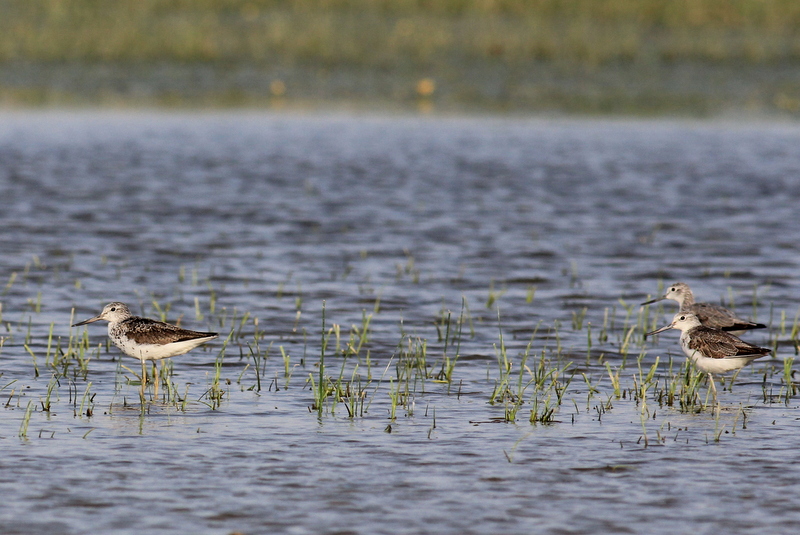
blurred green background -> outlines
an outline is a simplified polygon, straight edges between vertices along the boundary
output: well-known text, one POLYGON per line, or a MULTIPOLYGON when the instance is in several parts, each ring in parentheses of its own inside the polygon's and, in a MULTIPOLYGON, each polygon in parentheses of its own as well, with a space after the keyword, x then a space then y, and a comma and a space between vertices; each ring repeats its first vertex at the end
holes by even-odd
POLYGON ((38 106, 87 106, 270 107, 306 109, 415 110, 453 112, 508 112, 709 116, 730 115, 797 115, 800 111, 800 0, 119 0, 0 0, 0 103, 3 107, 38 106))

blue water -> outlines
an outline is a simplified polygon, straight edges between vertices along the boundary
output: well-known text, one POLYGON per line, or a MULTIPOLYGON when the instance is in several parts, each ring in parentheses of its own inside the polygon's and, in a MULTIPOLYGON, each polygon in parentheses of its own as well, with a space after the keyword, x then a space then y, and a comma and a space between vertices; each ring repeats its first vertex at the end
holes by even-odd
POLYGON ((800 125, 757 123, 391 117, 246 113, 6 112, 0 116, 0 304, 0 403, 0 493, 0 530, 4 533, 519 533, 732 533, 792 532, 800 519, 800 465, 797 461, 798 400, 785 392, 784 359, 796 357, 799 273, 800 125), (738 313, 770 325, 745 337, 778 353, 743 370, 730 391, 720 391, 722 411, 682 412, 649 396, 644 405, 630 398, 640 362, 645 374, 659 357, 658 385, 683 362, 675 331, 644 342, 641 331, 668 323, 674 302, 644 312, 638 304, 678 279, 691 285, 699 299, 734 306, 738 313), (172 360, 173 399, 139 401, 136 363, 108 346, 102 324, 71 329, 69 324, 95 315, 111 300, 125 301, 140 314, 222 334, 219 340, 172 360), (551 425, 530 424, 531 388, 514 423, 504 422, 504 402, 488 403, 501 375, 498 359, 505 347, 516 382, 529 342, 530 368, 543 356, 570 380, 551 425), (309 379, 318 380, 324 303, 327 342, 325 372, 334 379, 361 376, 366 409, 350 419, 343 400, 315 412, 309 379), (425 343, 429 376, 410 372, 410 398, 389 418, 402 355, 425 343), (358 357, 343 362, 340 352, 369 315, 369 336, 358 357), (451 385, 434 380, 445 357, 460 354, 451 385), (83 369, 69 348, 70 335, 89 338, 83 369), (605 362, 620 374, 626 397, 615 398, 605 362), (210 400, 217 364, 224 394, 218 406, 210 400), (257 378, 253 352, 264 357, 257 378), (70 365, 52 368, 60 357, 70 365))

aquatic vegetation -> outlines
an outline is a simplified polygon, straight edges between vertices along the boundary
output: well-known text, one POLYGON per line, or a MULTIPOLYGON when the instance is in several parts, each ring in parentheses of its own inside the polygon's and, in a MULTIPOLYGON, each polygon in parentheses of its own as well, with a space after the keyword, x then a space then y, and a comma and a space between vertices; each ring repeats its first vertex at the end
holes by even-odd
POLYGON ((210 377, 210 384, 205 392, 200 398, 201 402, 204 398, 206 404, 212 409, 219 409, 223 399, 228 392, 223 386, 222 382, 230 383, 222 380, 222 371, 226 350, 234 335, 233 328, 224 340, 223 344, 215 360, 213 373, 210 377))
MULTIPOLYGON (((515 364, 509 356, 501 327, 499 334, 499 346, 495 346, 499 374, 489 398, 491 406, 502 402, 504 410, 504 421, 515 422, 519 411, 528 402, 530 406, 529 422, 534 423, 550 424, 555 422, 554 416, 564 400, 564 396, 576 372, 572 368, 572 363, 557 364, 547 356, 548 350, 543 348, 537 361, 532 368, 527 365, 540 325, 539 323, 534 330, 526 347, 520 356, 515 379, 511 373, 515 364)), ((501 320, 498 309, 498 325, 501 320)), ((556 352, 556 360, 561 355, 556 352)))
MULTIPOLYGON (((709 406, 699 393, 707 378, 685 362, 676 368, 671 357, 664 366, 659 355, 649 362, 640 335, 654 324, 647 307, 638 309, 619 299, 620 315, 615 307, 605 308, 596 335, 586 306, 572 313, 572 331, 584 337, 586 356, 582 369, 575 365, 564 344, 565 335, 558 320, 541 337, 542 319, 537 322, 526 344, 517 355, 511 354, 497 308, 498 341, 494 344, 496 373, 488 397, 488 405, 502 407, 504 422, 519 422, 521 409, 527 411, 530 424, 554 424, 565 401, 578 407, 577 399, 586 396, 587 408, 597 413, 598 419, 615 408, 611 401, 634 404, 639 415, 643 444, 650 444, 647 422, 655 417, 653 406, 676 409, 681 413, 699 413, 709 406), (628 355, 638 346, 635 370, 627 369, 628 355), (583 376, 583 387, 572 385, 575 374, 583 376), (592 398, 598 395, 607 401, 592 406, 592 398), (594 343, 602 352, 593 354, 594 343), (610 351, 610 341, 618 350, 610 351)), ((432 324, 434 339, 410 335, 400 322, 400 339, 385 364, 381 378, 373 378, 374 352, 374 319, 384 313, 375 306, 371 312, 362 309, 361 320, 345 330, 339 322, 329 323, 327 308, 323 300, 318 360, 305 380, 313 396, 309 409, 320 418, 337 415, 337 407, 341 405, 347 418, 369 418, 371 406, 386 406, 386 415, 392 423, 401 418, 414 418, 417 400, 450 393, 451 386, 457 383, 456 400, 461 398, 464 382, 458 373, 464 340, 473 340, 477 331, 465 295, 457 318, 443 306, 432 324), (425 384, 446 384, 446 392, 440 393, 425 384), (433 343, 439 356, 433 363, 430 358, 433 343), (470 338, 465 338, 464 326, 468 326, 470 338)), ((263 392, 266 377, 273 376, 267 391, 290 390, 295 384, 295 369, 305 367, 305 356, 298 361, 288 343, 278 345, 279 360, 270 359, 274 341, 262 347, 266 335, 255 313, 222 307, 201 311, 199 298, 193 296, 196 312, 228 331, 208 378, 208 385, 196 401, 216 410, 232 395, 226 385, 239 384, 242 391, 263 392), (225 379, 227 350, 238 349, 239 360, 234 377, 225 379)), ((101 358, 102 344, 91 350, 86 332, 71 333, 62 351, 62 339, 54 337, 54 325, 51 321, 43 348, 45 364, 53 373, 40 403, 44 412, 51 411, 60 378, 85 379, 93 363, 101 358)), ((166 404, 184 412, 190 399, 188 383, 181 395, 171 364, 162 368, 163 399, 166 404)), ((782 398, 787 404, 799 391, 791 376, 792 360, 784 362, 782 398)), ((82 398, 74 413, 90 417, 94 406, 88 383, 82 397, 76 390, 73 399, 82 398)), ((162 317, 171 306, 153 298, 151 305, 162 317)), ((36 351, 26 345, 35 369, 34 379, 39 371, 36 351)), ((306 344, 305 328, 296 328, 292 332, 306 344)), ((137 386, 141 381, 125 379, 121 385, 137 386)), ((119 374, 128 367, 118 361, 119 374)), ((213 294, 213 283, 207 281, 206 288, 213 294)), ((105 341, 106 351, 114 352, 105 341)))
POLYGON ((717 517, 779 532, 793 520, 778 504, 795 479, 791 461, 798 413, 792 321, 797 312, 791 185, 751 180, 796 168, 797 127, 782 124, 776 141, 767 127, 668 124, 667 128, 636 120, 631 133, 606 121, 447 118, 445 129, 433 118, 281 116, 177 113, 163 130, 157 117, 119 112, 124 121, 72 113, 9 113, 2 125, 5 176, 3 286, 12 271, 19 275, 1 302, 0 427, 7 467, 2 487, 6 509, 18 512, 5 531, 86 532, 94 528, 205 532, 316 531, 341 524, 361 533, 388 522, 408 532, 527 532, 546 525, 573 532, 676 531, 723 528, 717 517), (693 271, 706 296, 727 299, 730 284, 739 312, 750 311, 752 283, 758 279, 759 319, 773 328, 747 336, 755 344, 778 347, 778 358, 763 359, 718 385, 720 410, 711 408, 706 380, 680 355, 676 335, 643 340, 642 331, 664 323, 659 307, 637 308, 662 273, 672 279, 693 271), (92 310, 113 299, 127 299, 142 316, 168 319, 222 333, 212 344, 161 366, 159 395, 139 397, 140 371, 108 341, 104 329, 70 329, 72 308, 92 310), (735 498, 706 508, 709 482, 742 486, 750 508, 740 511, 735 498), (601 490, 605 515, 580 514, 601 490), (687 227, 672 220, 677 209, 691 215, 687 227), (502 296, 485 308, 491 281, 502 296), (747 484, 767 481, 760 492, 748 492, 747 484), (713 222, 690 229, 707 212, 713 222), (716 477, 696 479, 701 466, 716 477))
MULTIPOLYGON (((451 384, 455 367, 460 355, 463 327, 466 320, 465 315, 469 316, 469 310, 466 297, 462 297, 462 302, 461 311, 451 337, 451 314, 449 310, 447 314, 446 326, 444 334, 444 342, 442 362, 440 372, 435 376, 436 380, 451 384), (455 352, 453 356, 448 355, 448 347, 455 344, 455 352)), ((437 332, 439 336, 439 341, 442 342, 442 331, 437 323, 437 332)), ((442 312, 442 321, 444 324, 444 315, 442 312)))
POLYGON ((29 400, 25 410, 22 422, 20 426, 18 435, 20 438, 27 439, 28 437, 28 428, 30 423, 31 415, 34 410, 34 404, 33 400, 29 400))
POLYGON ((52 396, 57 386, 60 386, 59 377, 55 373, 48 384, 45 398, 41 402, 42 410, 46 412, 50 412, 52 405, 52 396))
MULTIPOLYGON (((326 375, 325 362, 325 354, 331 333, 330 331, 326 333, 326 324, 325 303, 323 300, 322 307, 322 320, 320 354, 318 365, 318 378, 315 384, 313 374, 309 374, 309 378, 311 390, 314 396, 314 400, 311 409, 317 412, 318 417, 322 416, 325 402, 329 396, 333 391, 329 384, 330 381, 326 375)), ((287 374, 288 372, 288 362, 287 364, 287 374)))
POLYGON ((689 361, 684 361, 675 373, 673 360, 670 358, 664 383, 664 387, 657 392, 656 400, 661 404, 671 407, 677 406, 681 412, 698 412, 704 408, 699 391, 700 386, 707 378, 704 373, 692 366, 689 361))
POLYGON ((787 405, 791 398, 797 395, 800 390, 800 384, 795 380, 793 366, 795 359, 794 357, 786 357, 783 362, 783 379, 784 385, 783 396, 787 405))

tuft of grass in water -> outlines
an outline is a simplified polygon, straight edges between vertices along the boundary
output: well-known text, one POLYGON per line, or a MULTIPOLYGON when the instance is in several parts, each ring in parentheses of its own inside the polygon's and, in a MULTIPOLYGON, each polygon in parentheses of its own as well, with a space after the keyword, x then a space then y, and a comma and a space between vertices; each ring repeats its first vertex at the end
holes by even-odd
POLYGON ((508 289, 504 287, 503 289, 499 290, 495 290, 494 279, 490 283, 486 305, 485 305, 487 309, 491 309, 500 298, 507 293, 508 289))
POLYGON ((428 341, 418 337, 412 337, 406 334, 402 336, 396 352, 394 362, 395 377, 390 378, 394 385, 390 397, 395 407, 399 406, 407 409, 409 417, 413 413, 415 395, 425 393, 426 380, 432 377, 432 366, 428 365, 427 355, 428 341))
POLYGON ((584 307, 579 311, 572 311, 572 325, 573 331, 581 331, 583 328, 583 324, 588 308, 584 307))
POLYGON ((495 343, 494 347, 497 358, 498 371, 499 373, 492 393, 489 399, 489 403, 493 404, 511 394, 509 387, 510 375, 512 367, 512 363, 509 359, 500 322, 500 312, 498 308, 497 312, 499 335, 499 348, 495 343))
POLYGON ((402 280, 406 276, 410 276, 412 283, 418 284, 420 280, 420 270, 415 265, 415 259, 411 252, 407 249, 404 249, 404 254, 406 257, 406 264, 396 264, 396 280, 398 281, 402 280))
POLYGON ((526 368, 533 378, 529 384, 534 388, 531 397, 531 409, 529 419, 530 423, 550 424, 555 422, 556 410, 562 405, 564 396, 575 374, 574 370, 569 376, 566 375, 572 364, 570 362, 559 368, 554 366, 544 358, 543 353, 536 369, 531 373, 530 369, 526 368))
POLYGON ((322 306, 322 319, 321 340, 320 359, 318 365, 318 379, 315 385, 313 378, 313 374, 310 374, 311 386, 314 397, 314 401, 311 408, 317 412, 318 418, 322 418, 324 404, 329 392, 327 383, 327 379, 325 375, 325 353, 330 334, 326 333, 326 303, 323 299, 322 306))
POLYGON ((60 385, 58 376, 55 374, 53 374, 47 388, 45 398, 41 400, 42 410, 45 412, 50 412, 52 405, 51 401, 52 395, 56 387, 60 385))
POLYGON ((49 328, 47 344, 46 348, 45 361, 46 365, 51 365, 51 356, 53 337, 53 333, 55 322, 51 322, 49 328))
POLYGON ((344 404, 350 418, 355 418, 356 416, 363 417, 365 410, 365 402, 370 381, 363 386, 361 382, 361 377, 358 371, 358 363, 353 370, 350 380, 342 387, 341 383, 337 385, 338 396, 347 402, 344 404))
POLYGON ((724 306, 726 306, 732 310, 735 311, 735 296, 733 288, 729 285, 727 288, 728 297, 728 301, 727 306, 724 302, 720 303, 724 306))
POLYGON ((17 278, 17 272, 12 272, 6 285, 3 290, 2 295, 6 295, 9 291, 13 285, 17 278))
POLYGON ((242 338, 242 331, 250 318, 250 314, 251 313, 247 312, 242 315, 242 316, 239 322, 239 326, 235 337, 237 340, 242 338))
POLYGON ((537 396, 532 399, 532 406, 529 419, 530 423, 534 423, 549 424, 554 422, 555 407, 551 403, 551 396, 547 396, 544 400, 537 396))
POLYGON ((634 373, 633 377, 634 385, 633 394, 634 392, 634 400, 638 403, 645 404, 647 399, 647 393, 650 388, 654 386, 654 381, 658 367, 660 357, 656 357, 655 361, 651 366, 646 375, 642 367, 642 363, 645 353, 641 353, 637 360, 638 372, 638 376, 634 373))
POLYGON ((392 422, 396 420, 396 415, 397 407, 400 401, 400 396, 399 385, 395 385, 393 378, 390 378, 389 390, 390 404, 389 414, 389 418, 392 422))
POLYGON ((530 285, 527 290, 526 293, 526 298, 525 300, 526 304, 531 304, 534 300, 535 295, 537 288, 538 287, 534 285, 530 285))
POLYGON ((41 301, 42 295, 40 290, 37 294, 37 297, 35 301, 31 299, 27 300, 28 304, 31 308, 33 312, 37 313, 37 314, 41 312, 41 301))
POLYGON ((209 313, 213 315, 216 311, 216 305, 217 295, 209 278, 207 281, 207 285, 209 292, 209 313))
POLYGON ((675 373, 673 360, 670 358, 663 388, 656 390, 655 398, 659 405, 673 407, 677 405, 680 411, 686 413, 696 413, 701 411, 706 407, 700 396, 700 386, 707 377, 705 373, 696 369, 687 358, 675 373))
POLYGON ((635 401, 639 408, 640 420, 642 428, 642 438, 646 448, 649 444, 649 440, 646 423, 651 415, 647 401, 648 399, 648 391, 655 386, 654 381, 660 358, 656 356, 656 360, 645 375, 642 365, 642 362, 646 353, 643 351, 639 356, 637 360, 638 374, 634 373, 633 378, 634 382, 633 395, 635 401))
POLYGON ((365 310, 362 313, 362 321, 360 326, 354 324, 351 326, 350 337, 344 352, 348 356, 359 357, 362 349, 369 339, 370 325, 374 314, 367 314, 365 310))
POLYGON ((162 307, 160 303, 154 297, 150 300, 152 305, 159 317, 160 321, 166 322, 168 314, 171 309, 172 303, 168 303, 162 307))
POLYGON ((427 357, 428 341, 418 337, 413 337, 406 335, 401 340, 400 348, 397 354, 395 369, 397 380, 407 383, 412 381, 424 384, 424 380, 431 376, 430 368, 427 357))
MULTIPOLYGON (((432 422, 431 426, 428 431, 427 436, 428 440, 432 439, 432 435, 434 431, 436 428, 436 411, 435 407, 433 407, 432 412, 432 422)), ((427 408, 426 411, 427 413, 427 408)))
POLYGON ((75 416, 80 415, 84 415, 90 418, 93 414, 94 408, 94 399, 96 394, 91 394, 90 389, 93 382, 88 382, 85 390, 83 395, 81 399, 81 403, 80 408, 75 416))
POLYGON ((457 362, 460 356, 460 351, 465 311, 468 312, 466 298, 462 296, 462 305, 460 313, 452 339, 450 335, 451 328, 450 313, 448 310, 446 330, 444 340, 443 358, 441 370, 436 377, 436 381, 444 382, 448 384, 452 383, 454 370, 457 362), (448 355, 448 342, 452 346, 453 337, 456 343, 455 354, 452 358, 448 355))
POLYGON ((296 365, 294 366, 291 365, 291 355, 287 352, 283 346, 278 346, 281 353, 283 364, 285 383, 284 389, 288 389, 293 372, 296 365))
POLYGON ((752 308, 751 316, 753 321, 757 321, 758 315, 758 304, 759 306, 758 292, 759 286, 757 282, 753 287, 753 291, 751 304, 752 308))
POLYGON ((40 374, 39 371, 38 367, 35 353, 32 350, 27 343, 23 345, 24 349, 31 355, 33 363, 34 371, 34 378, 38 378, 40 374))
MULTIPOLYGON (((520 358, 517 369, 516 380, 512 380, 513 360, 509 357, 501 327, 499 331, 499 345, 495 345, 499 374, 488 402, 493 405, 502 402, 504 410, 504 421, 515 422, 519 411, 525 404, 528 390, 532 390, 529 400, 530 408, 529 423, 553 424, 557 408, 562 404, 564 395, 572 379, 574 372, 566 379, 562 379, 571 366, 571 362, 561 367, 555 366, 546 356, 546 350, 542 350, 539 360, 533 368, 528 366, 531 350, 539 328, 540 323, 534 331, 530 340, 520 358)), ((500 327, 500 315, 498 309, 498 324, 500 327)))
MULTIPOLYGON (((179 394, 177 386, 173 380, 172 382, 173 371, 173 367, 171 359, 167 359, 170 361, 163 363, 159 377, 164 386, 163 393, 166 403, 180 409, 180 408, 184 401, 179 394)), ((242 370, 246 372, 247 366, 242 370)))
POLYGON ((605 307, 602 327, 598 333, 597 338, 598 343, 603 344, 608 341, 608 331, 609 313, 609 309, 605 307))
POLYGON ((800 308, 794 318, 794 319, 789 337, 792 342, 793 342, 795 350, 795 355, 800 354, 800 342, 798 338, 800 335, 800 308))
POLYGON ((200 401, 204 403, 214 411, 219 408, 226 393, 225 389, 221 385, 221 374, 226 350, 228 345, 234 337, 234 330, 232 328, 222 345, 214 364, 214 372, 211 379, 211 384, 201 397, 200 401), (208 401, 202 401, 204 397, 208 401))
POLYGON ((570 263, 570 268, 569 272, 570 280, 570 288, 573 288, 581 286, 581 281, 579 277, 578 270, 577 262, 573 260, 570 263))
MULTIPOLYGON (((580 374, 583 379, 587 389, 587 407, 591 400, 594 395, 600 393, 600 391, 597 387, 593 385, 589 376, 584 372, 580 372, 580 374)), ((577 408, 577 403, 573 400, 575 404, 577 408)))
POLYGON ((793 375, 794 375, 793 369, 794 357, 786 357, 783 362, 783 381, 784 385, 783 390, 783 395, 786 405, 790 404, 790 399, 800 391, 800 384, 794 381, 793 375))
POLYGON ((28 317, 27 330, 24 343, 24 344, 29 345, 31 344, 32 336, 32 331, 31 333, 32 325, 32 317, 30 316, 28 317))
MULTIPOLYGON (((262 388, 261 380, 265 372, 265 369, 269 353, 272 347, 272 342, 262 354, 259 345, 259 337, 255 334, 253 343, 248 343, 247 345, 249 353, 253 360, 253 368, 255 372, 256 380, 256 385, 253 387, 256 392, 260 392, 262 388)), ((283 349, 281 345, 281 351, 283 355, 284 353, 283 349)), ((256 329, 257 327, 257 320, 256 323, 256 329)))
POLYGON ((620 378, 621 368, 617 368, 616 372, 612 372, 611 366, 607 361, 605 364, 612 386, 615 399, 620 399, 622 394, 620 383, 620 378))
POLYGON ((33 400, 29 400, 28 402, 18 434, 19 438, 27 439, 28 435, 28 431, 31 415, 34 409, 34 405, 33 400))

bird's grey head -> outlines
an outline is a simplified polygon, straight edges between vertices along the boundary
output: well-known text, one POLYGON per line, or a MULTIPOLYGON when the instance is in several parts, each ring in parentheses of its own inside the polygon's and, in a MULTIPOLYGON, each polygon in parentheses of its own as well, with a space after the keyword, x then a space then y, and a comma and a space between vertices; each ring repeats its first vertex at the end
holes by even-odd
POLYGON ((694 313, 679 312, 675 314, 671 323, 656 330, 646 333, 645 336, 655 335, 670 329, 676 329, 685 332, 693 328, 702 325, 699 319, 694 313))
POLYGON ((682 308, 686 305, 690 305, 694 303, 694 299, 692 293, 687 284, 679 282, 677 282, 667 287, 666 293, 662 296, 650 300, 642 303, 642 305, 648 305, 667 299, 673 300, 679 303, 682 308))
POLYGON ((105 306, 100 314, 94 317, 75 324, 72 326, 78 326, 102 320, 108 321, 112 323, 120 322, 132 316, 131 312, 126 304, 119 302, 112 302, 105 306))
POLYGON ((681 305, 686 304, 691 304, 693 301, 693 295, 687 283, 677 282, 669 286, 664 296, 664 299, 668 299, 676 301, 681 305))
POLYGON ((697 316, 692 313, 679 312, 673 317, 672 328, 678 329, 684 332, 690 329, 701 325, 701 322, 697 316))

